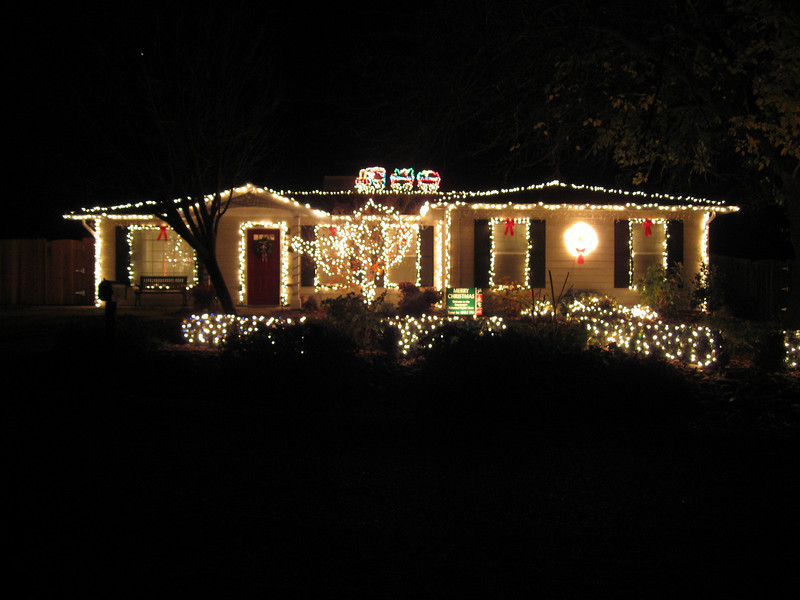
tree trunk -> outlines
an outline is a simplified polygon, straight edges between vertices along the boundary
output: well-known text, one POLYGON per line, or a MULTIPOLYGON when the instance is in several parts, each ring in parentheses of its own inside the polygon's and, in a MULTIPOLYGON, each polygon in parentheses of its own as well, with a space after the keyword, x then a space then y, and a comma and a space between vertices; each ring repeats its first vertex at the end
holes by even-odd
POLYGON ((236 308, 228 287, 220 270, 215 252, 198 254, 198 256, 201 260, 211 283, 214 288, 224 314, 236 315, 236 308))

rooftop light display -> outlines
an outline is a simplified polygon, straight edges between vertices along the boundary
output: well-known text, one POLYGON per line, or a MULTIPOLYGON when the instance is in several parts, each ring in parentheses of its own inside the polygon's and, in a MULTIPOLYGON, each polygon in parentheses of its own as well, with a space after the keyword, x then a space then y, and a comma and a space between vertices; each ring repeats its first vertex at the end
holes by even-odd
POLYGON ((415 180, 415 176, 413 168, 396 169, 390 177, 390 187, 393 191, 402 192, 411 192, 414 186, 415 180))

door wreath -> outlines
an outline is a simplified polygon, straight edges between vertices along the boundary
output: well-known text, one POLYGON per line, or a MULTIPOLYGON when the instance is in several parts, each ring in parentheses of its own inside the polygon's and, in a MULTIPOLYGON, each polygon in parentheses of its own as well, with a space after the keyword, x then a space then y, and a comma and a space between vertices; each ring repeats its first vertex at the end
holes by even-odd
POLYGON ((253 251, 262 261, 266 261, 268 257, 272 255, 274 246, 273 239, 265 237, 253 240, 253 251))

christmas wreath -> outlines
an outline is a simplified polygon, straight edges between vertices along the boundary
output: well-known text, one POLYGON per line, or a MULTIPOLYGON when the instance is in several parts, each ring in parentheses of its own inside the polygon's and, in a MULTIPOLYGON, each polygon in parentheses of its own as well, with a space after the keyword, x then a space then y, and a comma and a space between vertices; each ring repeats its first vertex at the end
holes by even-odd
POLYGON ((272 255, 273 251, 273 240, 269 238, 261 238, 253 241, 253 251, 263 262, 268 257, 272 255))

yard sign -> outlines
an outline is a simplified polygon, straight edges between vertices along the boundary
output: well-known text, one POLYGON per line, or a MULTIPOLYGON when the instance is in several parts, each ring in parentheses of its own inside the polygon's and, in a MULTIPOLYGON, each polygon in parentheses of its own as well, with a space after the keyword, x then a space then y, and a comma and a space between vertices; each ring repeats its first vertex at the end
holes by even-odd
POLYGON ((478 293, 477 288, 446 288, 446 305, 448 315, 471 315, 473 316, 482 315, 482 294, 478 293))

